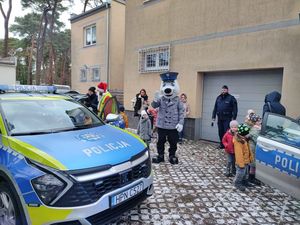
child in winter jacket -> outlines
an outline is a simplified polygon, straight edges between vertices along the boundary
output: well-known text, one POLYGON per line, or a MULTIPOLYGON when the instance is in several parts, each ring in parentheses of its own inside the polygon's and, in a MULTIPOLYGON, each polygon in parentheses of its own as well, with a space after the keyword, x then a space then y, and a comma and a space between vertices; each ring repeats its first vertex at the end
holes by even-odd
POLYGON ((235 175, 234 183, 235 187, 241 191, 245 191, 245 187, 250 185, 247 183, 248 165, 253 162, 253 157, 252 152, 250 149, 249 144, 245 136, 249 134, 249 132, 250 128, 245 124, 241 124, 238 126, 238 130, 236 134, 233 139, 236 163, 236 177, 235 175))
POLYGON ((128 128, 128 117, 126 113, 125 114, 125 110, 124 106, 120 106, 119 108, 120 114, 121 115, 123 119, 125 124, 125 128, 128 128))
POLYGON ((228 177, 235 175, 236 171, 235 166, 235 156, 233 142, 233 138, 238 129, 238 121, 234 120, 230 122, 230 128, 225 134, 222 139, 222 142, 225 148, 225 150, 227 157, 227 162, 225 176, 228 177))
POLYGON ((248 136, 250 149, 252 152, 254 161, 250 164, 249 175, 248 181, 256 185, 260 185, 261 184, 259 180, 255 179, 255 172, 256 168, 255 163, 255 151, 256 147, 257 139, 260 133, 261 129, 261 117, 256 114, 252 114, 249 119, 251 123, 251 126, 250 131, 248 136))
POLYGON ((137 129, 137 133, 140 137, 140 138, 147 144, 148 148, 151 141, 151 135, 152 131, 151 126, 151 122, 146 111, 144 110, 141 111, 141 116, 139 121, 137 129))

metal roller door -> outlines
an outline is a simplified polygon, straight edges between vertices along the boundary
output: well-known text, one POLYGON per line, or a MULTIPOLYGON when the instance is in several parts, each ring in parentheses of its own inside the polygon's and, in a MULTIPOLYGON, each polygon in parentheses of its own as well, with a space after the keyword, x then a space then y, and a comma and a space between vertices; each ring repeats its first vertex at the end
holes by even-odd
POLYGON ((201 138, 206 140, 219 141, 216 121, 213 127, 211 127, 211 121, 212 113, 216 98, 221 93, 221 88, 225 83, 229 88, 229 93, 236 97, 238 104, 238 115, 237 119, 240 123, 244 121, 248 109, 254 109, 257 114, 262 115, 262 111, 264 102, 265 95, 270 92, 275 90, 281 93, 283 69, 268 69, 264 70, 238 71, 215 72, 205 73, 203 81, 203 105, 201 129, 201 138))

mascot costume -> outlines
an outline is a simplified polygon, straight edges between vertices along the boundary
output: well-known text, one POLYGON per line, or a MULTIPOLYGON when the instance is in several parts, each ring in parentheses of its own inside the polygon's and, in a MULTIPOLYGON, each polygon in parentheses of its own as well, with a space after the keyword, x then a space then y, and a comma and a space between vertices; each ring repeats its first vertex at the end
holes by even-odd
POLYGON ((177 77, 178 73, 174 72, 168 72, 160 75, 162 80, 161 84, 160 91, 155 93, 154 101, 151 104, 153 108, 158 108, 158 113, 157 117, 156 126, 158 129, 158 138, 157 147, 158 155, 152 158, 152 162, 157 163, 164 162, 164 154, 165 144, 167 140, 170 144, 169 153, 169 162, 172 164, 178 164, 178 159, 175 154, 177 149, 177 144, 179 137, 178 132, 181 132, 183 128, 184 118, 184 107, 177 95, 179 94, 179 86, 177 81, 177 77))

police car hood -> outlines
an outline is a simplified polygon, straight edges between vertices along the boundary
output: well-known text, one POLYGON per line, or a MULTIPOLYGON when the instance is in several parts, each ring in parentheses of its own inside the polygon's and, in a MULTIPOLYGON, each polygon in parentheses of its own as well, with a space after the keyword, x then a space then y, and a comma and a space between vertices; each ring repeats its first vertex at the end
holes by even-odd
POLYGON ((144 150, 146 146, 142 141, 133 134, 109 125, 104 125, 102 126, 80 130, 39 135, 21 136, 17 136, 13 137, 15 143, 18 142, 18 145, 23 147, 26 146, 27 149, 21 153, 27 157, 28 157, 46 165, 65 170, 74 170, 83 169, 107 165, 116 165, 127 161, 144 150))

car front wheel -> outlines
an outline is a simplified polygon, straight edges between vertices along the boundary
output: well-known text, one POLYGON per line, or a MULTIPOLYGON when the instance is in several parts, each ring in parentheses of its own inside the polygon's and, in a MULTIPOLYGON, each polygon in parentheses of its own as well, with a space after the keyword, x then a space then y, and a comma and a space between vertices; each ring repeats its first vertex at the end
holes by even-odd
POLYGON ((15 196, 11 190, 8 184, 5 183, 1 183, 0 186, 0 225, 22 225, 27 224, 23 222, 22 213, 20 207, 17 203, 15 196))

